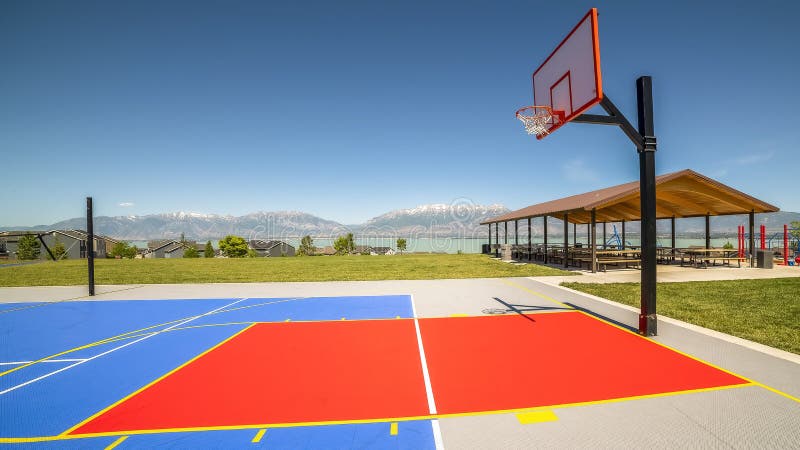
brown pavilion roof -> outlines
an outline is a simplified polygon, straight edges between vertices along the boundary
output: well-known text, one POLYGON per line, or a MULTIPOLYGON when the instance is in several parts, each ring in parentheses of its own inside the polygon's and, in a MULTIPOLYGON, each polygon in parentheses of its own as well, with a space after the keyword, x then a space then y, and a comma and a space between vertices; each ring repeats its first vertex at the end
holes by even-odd
MULTIPOLYGON (((688 169, 656 177, 656 213, 658 218, 677 218, 742 214, 753 212, 757 213, 778 212, 778 208, 694 171, 688 169)), ((582 224, 591 222, 591 210, 596 209, 596 222, 611 222, 640 220, 640 207, 639 180, 628 183, 529 206, 485 221, 480 224, 489 224, 545 216, 550 216, 563 219, 567 213, 569 222, 582 224)))

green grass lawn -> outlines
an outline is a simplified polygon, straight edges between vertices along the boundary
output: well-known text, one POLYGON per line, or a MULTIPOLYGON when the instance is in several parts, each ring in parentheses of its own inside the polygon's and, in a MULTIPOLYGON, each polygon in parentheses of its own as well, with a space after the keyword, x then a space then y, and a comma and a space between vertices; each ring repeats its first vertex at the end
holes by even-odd
MULTIPOLYGON (((459 278, 507 277, 558 275, 570 275, 571 273, 534 264, 519 266, 494 260, 484 255, 467 254, 463 255, 414 255, 377 256, 341 256, 225 259, 139 259, 129 260, 97 259, 95 269, 95 280, 97 284, 203 283, 220 282, 324 281, 440 279, 459 278)), ((0 268, 0 286, 25 286, 80 285, 87 283, 87 260, 66 260, 57 262, 46 261, 22 266, 0 268)))
MULTIPOLYGON (((666 316, 764 344, 773 347, 800 354, 800 278, 668 283, 657 283, 658 314, 666 316)), ((640 307, 640 289, 637 283, 596 284, 578 283, 562 283, 567 287, 635 307, 640 307)))

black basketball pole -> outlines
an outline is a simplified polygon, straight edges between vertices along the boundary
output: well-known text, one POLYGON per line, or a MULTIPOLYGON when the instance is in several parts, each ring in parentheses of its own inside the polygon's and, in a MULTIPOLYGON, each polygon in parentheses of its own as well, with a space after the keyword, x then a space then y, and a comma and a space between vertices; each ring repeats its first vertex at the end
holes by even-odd
POLYGON ((637 79, 638 128, 639 133, 643 139, 643 146, 638 149, 640 164, 640 189, 642 238, 641 249, 642 268, 641 273, 641 310, 639 320, 639 333, 647 336, 655 336, 657 332, 656 297, 656 264, 657 260, 656 245, 656 199, 655 162, 656 140, 654 130, 653 112, 652 81, 650 76, 644 76, 637 79))
POLYGON ((657 332, 656 297, 656 198, 655 165, 656 138, 654 133, 652 83, 651 77, 644 76, 637 79, 638 130, 634 128, 605 93, 599 105, 609 114, 607 115, 583 114, 573 119, 572 122, 618 126, 629 137, 636 147, 639 154, 640 166, 640 198, 641 220, 641 258, 642 262, 641 279, 641 306, 639 320, 639 333, 646 336, 655 336, 657 332))
POLYGON ((94 270, 94 244, 93 221, 93 216, 92 197, 86 197, 87 233, 86 252, 88 264, 88 287, 90 296, 95 296, 94 270))

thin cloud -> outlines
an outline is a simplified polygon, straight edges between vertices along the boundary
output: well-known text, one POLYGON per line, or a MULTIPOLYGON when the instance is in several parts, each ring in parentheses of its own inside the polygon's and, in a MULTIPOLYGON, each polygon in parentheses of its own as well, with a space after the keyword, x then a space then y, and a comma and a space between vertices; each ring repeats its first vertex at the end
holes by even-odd
POLYGON ((760 153, 754 153, 747 155, 734 159, 734 162, 739 165, 748 165, 755 164, 768 161, 774 158, 775 152, 771 150, 766 152, 760 153))
POLYGON ((131 202, 122 202, 118 204, 120 205, 118 206, 123 207, 131 207, 135 206, 135 204, 131 202))
POLYGON ((566 162, 562 165, 561 170, 564 178, 569 181, 576 182, 598 181, 599 179, 598 173, 594 170, 586 165, 585 161, 581 159, 574 159, 566 162))

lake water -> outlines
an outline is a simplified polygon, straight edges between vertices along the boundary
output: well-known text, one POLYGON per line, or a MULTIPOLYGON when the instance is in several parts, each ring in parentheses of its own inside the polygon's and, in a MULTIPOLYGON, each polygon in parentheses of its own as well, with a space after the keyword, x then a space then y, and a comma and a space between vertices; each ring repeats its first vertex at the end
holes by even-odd
MULTIPOLYGON (((488 243, 487 238, 407 238, 407 252, 440 253, 480 253, 482 244, 488 243)), ((396 238, 390 237, 385 238, 379 237, 356 237, 356 244, 396 249, 396 238)), ((706 241, 702 238, 676 238, 676 247, 681 248, 693 246, 704 246, 706 241)), ((721 247, 729 242, 736 248, 736 237, 731 238, 711 238, 711 247, 721 247)), ((334 240, 330 238, 315 238, 312 244, 317 247, 332 246, 334 240)), ((670 236, 664 236, 658 238, 657 245, 663 247, 671 247, 670 236)), ((300 242, 300 238, 283 238, 282 240, 297 248, 300 242)), ((626 236, 628 244, 636 246, 641 243, 637 236, 626 236)), ((558 244, 564 242, 562 237, 550 237, 549 243, 558 244)), ((130 243, 140 248, 146 248, 147 241, 134 241, 130 243)), ((519 236, 519 244, 527 244, 527 236, 519 236)), ((532 243, 543 243, 541 237, 533 237, 532 243)), ((587 242, 586 238, 578 236, 578 242, 583 244, 587 242)), ((218 249, 218 240, 211 240, 213 247, 218 249)), ((515 243, 514 236, 509 236, 508 243, 515 243)), ((602 239, 597 239, 598 245, 602 245, 602 239)), ((500 243, 505 242, 501 234, 500 243)), ((492 244, 496 240, 492 237, 492 244)), ((570 235, 570 245, 572 240, 570 235)))

